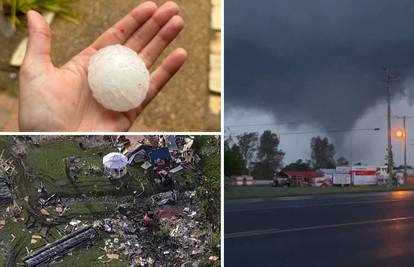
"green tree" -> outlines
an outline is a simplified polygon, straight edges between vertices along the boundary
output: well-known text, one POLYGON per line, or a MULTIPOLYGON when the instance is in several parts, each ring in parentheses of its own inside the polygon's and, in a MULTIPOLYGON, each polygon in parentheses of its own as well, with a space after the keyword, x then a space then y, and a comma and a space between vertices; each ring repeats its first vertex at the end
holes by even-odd
POLYGON ((278 136, 274 132, 273 134, 270 130, 266 130, 260 137, 260 144, 258 150, 258 161, 255 166, 252 173, 253 176, 264 179, 271 179, 275 171, 281 168, 282 164, 283 158, 285 154, 282 150, 278 149, 279 143, 280 145, 280 140, 278 136))
POLYGON ((243 171, 245 166, 245 162, 243 161, 239 146, 235 144, 231 144, 231 140, 227 140, 225 141, 224 150, 224 170, 225 176, 238 175, 242 174, 243 171))
POLYGON ((220 216, 221 194, 221 152, 220 138, 213 136, 200 136, 195 138, 194 149, 202 158, 198 165, 201 167, 202 173, 198 186, 196 189, 196 194, 198 202, 202 209, 203 214, 208 222, 211 224, 213 231, 220 231, 220 216))
POLYGON ((326 137, 324 138, 319 137, 321 136, 316 136, 311 139, 311 146, 312 152, 311 157, 311 161, 314 169, 325 168, 334 168, 336 167, 336 163, 334 157, 336 152, 335 149, 334 145, 329 143, 329 141, 326 137))
POLYGON ((250 132, 252 133, 244 133, 240 135, 237 136, 238 144, 241 156, 246 166, 243 167, 246 169, 249 167, 250 162, 254 161, 255 152, 257 151, 258 139, 258 133, 254 132, 250 132))

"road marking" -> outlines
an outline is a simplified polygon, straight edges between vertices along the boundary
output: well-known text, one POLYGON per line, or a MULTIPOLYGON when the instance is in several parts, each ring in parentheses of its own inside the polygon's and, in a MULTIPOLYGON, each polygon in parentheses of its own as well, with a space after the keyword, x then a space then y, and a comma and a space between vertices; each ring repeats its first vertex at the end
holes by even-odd
POLYGON ((408 217, 403 217, 383 219, 371 220, 347 223, 336 224, 324 225, 311 226, 307 227, 303 227, 288 229, 278 229, 276 228, 260 230, 255 230, 242 232, 238 232, 226 234, 224 236, 225 239, 233 239, 238 238, 258 236, 265 235, 269 235, 285 233, 298 232, 314 230, 327 229, 337 228, 344 227, 360 225, 375 224, 391 222, 403 221, 414 220, 414 216, 410 216, 408 217))
POLYGON ((313 199, 316 197, 312 196, 294 196, 290 197, 279 197, 278 200, 283 201, 287 201, 302 200, 306 200, 313 199))
POLYGON ((318 207, 339 206, 353 205, 364 204, 371 204, 386 203, 399 202, 408 201, 412 201, 412 199, 396 199, 394 200, 374 200, 362 201, 340 202, 333 203, 315 204, 293 205, 289 205, 277 207, 267 207, 255 208, 245 209, 229 210, 225 210, 225 213, 248 212, 252 211, 273 210, 281 209, 296 208, 309 208, 318 207))

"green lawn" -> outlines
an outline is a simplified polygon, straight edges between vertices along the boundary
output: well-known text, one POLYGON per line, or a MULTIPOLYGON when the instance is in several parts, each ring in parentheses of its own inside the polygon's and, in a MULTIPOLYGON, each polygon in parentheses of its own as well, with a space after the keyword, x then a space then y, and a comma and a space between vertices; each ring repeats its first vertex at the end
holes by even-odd
POLYGON ((339 187, 318 188, 314 187, 307 187, 303 188, 299 187, 279 188, 268 186, 242 187, 228 187, 225 191, 225 199, 229 200, 232 199, 264 198, 278 197, 295 196, 307 195, 324 194, 354 193, 371 192, 385 192, 389 191, 410 190, 414 190, 414 184, 409 184, 397 187, 379 186, 361 186, 339 187))
POLYGON ((62 196, 78 196, 82 194, 89 196, 102 196, 107 195, 120 196, 129 195, 133 191, 141 188, 140 181, 145 182, 144 176, 143 172, 138 165, 128 167, 130 175, 124 177, 120 180, 110 180, 103 175, 80 174, 78 180, 74 182, 67 178, 65 172, 65 164, 63 160, 66 157, 75 156, 81 160, 99 167, 102 166, 102 156, 115 150, 101 148, 82 150, 76 142, 69 142, 59 141, 54 143, 37 147, 31 147, 27 156, 27 160, 28 164, 38 178, 36 182, 32 184, 34 190, 38 187, 41 181, 49 192, 57 193, 62 196))

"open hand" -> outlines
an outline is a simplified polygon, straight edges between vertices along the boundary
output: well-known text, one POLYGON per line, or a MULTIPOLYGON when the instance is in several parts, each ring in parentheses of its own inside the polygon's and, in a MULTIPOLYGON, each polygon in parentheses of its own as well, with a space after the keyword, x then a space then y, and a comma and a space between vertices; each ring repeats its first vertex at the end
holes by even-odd
POLYGON ((158 8, 153 2, 145 2, 134 9, 127 15, 104 33, 92 44, 60 68, 53 66, 50 55, 51 49, 51 31, 45 19, 38 12, 32 11, 27 13, 28 21, 29 40, 27 50, 20 73, 19 127, 21 131, 127 131, 145 107, 158 93, 182 66, 187 58, 186 50, 180 48, 171 52, 156 70, 151 73, 150 87, 146 99, 143 104, 136 109, 125 112, 117 112, 105 109, 93 97, 88 82, 88 67, 90 58, 100 49, 109 45, 122 44, 136 51, 145 61, 147 68, 151 67, 163 51, 177 36, 184 26, 184 21, 178 14, 180 8, 173 2, 167 2, 158 8))

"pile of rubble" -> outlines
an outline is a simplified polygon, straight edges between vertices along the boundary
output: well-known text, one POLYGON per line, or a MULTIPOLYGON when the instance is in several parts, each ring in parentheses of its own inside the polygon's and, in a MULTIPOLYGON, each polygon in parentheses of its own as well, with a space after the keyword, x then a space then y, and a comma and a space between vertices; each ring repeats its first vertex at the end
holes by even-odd
POLYGON ((0 154, 0 206, 7 206, 13 203, 12 190, 12 182, 11 177, 15 175, 16 174, 16 170, 12 159, 11 158, 7 159, 4 158, 4 149, 0 154))
POLYGON ((0 207, 3 206, 7 206, 13 203, 13 198, 11 190, 11 183, 9 179, 5 177, 1 177, 0 175, 0 207))
POLYGON ((114 136, 90 135, 92 136, 81 136, 77 137, 77 138, 79 142, 79 146, 83 149, 88 149, 106 146, 113 146, 116 142, 116 137, 114 136))
MULTIPOLYGON (((196 266, 205 255, 207 242, 206 237, 205 225, 198 220, 196 206, 192 203, 195 193, 191 192, 180 193, 173 191, 154 195, 137 204, 130 203, 130 202, 119 205, 118 210, 113 216, 94 221, 93 228, 99 230, 104 241, 104 245, 100 248, 103 253, 97 259, 103 263, 127 258, 130 266, 196 266)), ((77 219, 72 219, 65 228, 74 231, 86 227, 84 223, 77 219)))
MULTIPOLYGON (((49 262, 62 257, 72 249, 68 242, 61 240, 71 240, 86 228, 92 227, 96 233, 88 230, 88 237, 80 236, 83 244, 90 244, 95 238, 97 234, 103 239, 102 254, 97 258, 102 264, 127 258, 129 266, 197 266, 205 258, 207 243, 206 225, 198 215, 198 209, 194 202, 195 192, 191 191, 182 192, 172 191, 167 191, 142 199, 137 204, 130 201, 122 201, 113 215, 93 222, 72 218, 63 229, 64 238, 57 241, 32 253, 25 259, 26 263, 39 260, 49 262), (64 244, 63 248, 54 246, 58 244, 64 244), (89 236, 89 231, 93 232, 93 239, 89 236), (45 257, 42 251, 46 251, 49 256, 45 257), (59 253, 52 257, 54 252, 59 253)), ((218 256, 211 256, 210 260, 219 261, 218 256)), ((39 238, 32 235, 32 240, 35 244, 39 238)))
POLYGON ((7 158, 7 160, 4 156, 4 150, 2 150, 2 152, 0 154, 0 176, 5 177, 10 177, 16 174, 16 169, 14 165, 13 161, 11 158, 7 158))

